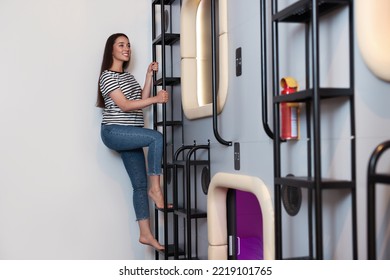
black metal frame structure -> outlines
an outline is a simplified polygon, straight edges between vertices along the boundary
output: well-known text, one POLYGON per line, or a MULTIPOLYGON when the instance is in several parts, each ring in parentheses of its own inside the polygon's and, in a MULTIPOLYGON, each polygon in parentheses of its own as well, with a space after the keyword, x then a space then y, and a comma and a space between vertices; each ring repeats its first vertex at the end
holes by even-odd
POLYGON ((193 145, 183 146, 175 152, 174 172, 174 254, 176 260, 183 254, 185 259, 198 259, 198 219, 207 218, 207 212, 198 210, 198 197, 197 192, 199 167, 206 167, 210 173, 210 142, 206 145, 197 145, 195 141, 193 145), (183 228, 184 248, 180 248, 179 231, 179 217, 183 218, 184 224, 183 228), (179 169, 182 170, 182 182, 179 184, 179 169), (194 220, 195 226, 194 230, 195 234, 195 239, 193 239, 193 228, 192 223, 194 220), (193 240, 195 241, 195 249, 193 255, 193 240), (179 192, 181 191, 182 197, 179 201, 179 192), (182 187, 179 191, 179 185, 182 187))
POLYGON ((173 191, 173 187, 169 188, 168 176, 173 170, 174 149, 178 145, 183 145, 184 133, 182 128, 183 118, 182 112, 180 119, 175 120, 173 112, 177 106, 181 110, 181 104, 174 104, 176 99, 171 97, 175 94, 175 86, 180 85, 180 77, 173 77, 173 68, 172 66, 169 73, 167 70, 167 57, 166 52, 170 50, 170 64, 173 66, 172 57, 173 59, 173 45, 180 41, 180 34, 172 33, 172 17, 170 17, 170 31, 166 27, 166 16, 165 12, 166 6, 169 10, 169 15, 172 15, 172 5, 176 0, 154 0, 152 3, 152 35, 153 49, 152 51, 153 61, 157 61, 157 48, 161 47, 161 59, 160 63, 161 73, 161 78, 157 79, 156 73, 154 74, 153 81, 153 95, 156 95, 159 87, 165 90, 169 87, 169 91, 171 95, 169 104, 161 104, 163 105, 154 104, 153 109, 153 125, 155 130, 162 129, 164 147, 163 152, 163 160, 162 164, 164 177, 163 177, 164 209, 155 208, 155 236, 159 241, 160 235, 159 229, 160 225, 159 213, 162 212, 163 216, 163 225, 164 231, 163 236, 165 248, 163 252, 156 251, 155 258, 159 260, 160 254, 164 254, 164 259, 167 259, 174 254, 174 245, 169 245, 170 240, 169 235, 173 223, 169 223, 169 214, 173 213, 173 209, 167 208, 168 202, 168 197, 173 196, 169 191, 173 191), (175 136, 174 129, 178 128, 182 129, 180 144, 175 143, 175 136), (156 10, 158 6, 160 9, 161 29, 158 33, 156 18, 156 10))
POLYGON ((172 5, 177 4, 182 6, 182 0, 152 0, 152 20, 153 60, 157 61, 157 49, 161 48, 160 58, 161 78, 154 74, 153 79, 153 95, 156 95, 159 88, 166 89, 168 88, 171 96, 169 104, 153 105, 153 122, 155 130, 162 130, 164 147, 162 164, 164 176, 163 175, 164 209, 155 208, 155 238, 160 241, 160 234, 161 220, 158 214, 163 213, 163 243, 166 249, 162 252, 156 251, 155 258, 159 259, 162 255, 166 260, 172 257, 176 259, 183 258, 191 259, 198 258, 198 230, 197 219, 206 218, 206 212, 198 211, 196 189, 198 184, 197 169, 200 165, 210 170, 210 142, 205 145, 184 145, 183 112, 178 100, 181 101, 179 89, 181 77, 174 77, 173 59, 176 55, 173 50, 174 45, 180 41, 180 34, 172 33, 172 5), (184 223, 183 229, 184 248, 180 248, 179 217, 183 217, 184 223), (161 31, 157 31, 157 8, 160 8, 160 19, 161 31), (169 196, 173 198, 173 208, 167 208, 169 196), (178 177, 180 170, 183 170, 183 182, 179 183, 178 177), (169 23, 170 29, 166 25, 166 8, 168 9, 169 23), (183 195, 179 200, 178 191, 183 191, 183 195), (167 51, 170 51, 170 61, 167 60, 167 51), (195 241, 195 248, 193 253, 193 240, 195 241), (176 114, 180 110, 180 119, 176 114), (191 224, 195 220, 195 229, 191 224), (168 179, 172 173, 173 180, 168 179), (195 240, 193 238, 192 233, 195 233, 195 240), (169 72, 168 68, 169 63, 171 67, 169 72), (181 133, 176 131, 180 129, 181 133))
MULTIPOLYGON (((296 258, 324 259, 323 246, 322 191, 330 189, 349 189, 351 193, 352 229, 352 257, 357 260, 357 227, 356 204, 356 176, 355 165, 356 159, 354 89, 353 0, 301 0, 279 11, 277 0, 272 0, 272 63, 273 97, 273 133, 264 125, 267 133, 274 141, 274 192, 275 214, 275 251, 277 259, 283 259, 281 186, 288 186, 308 188, 308 245, 309 251, 307 256, 296 258), (324 179, 321 173, 321 117, 320 106, 322 99, 343 97, 340 102, 347 100, 350 105, 350 119, 351 175, 350 180, 324 179), (350 79, 348 88, 320 88, 319 77, 319 18, 343 7, 348 7, 349 11, 349 67, 350 79), (306 103, 307 155, 307 176, 283 176, 281 168, 281 145, 284 141, 280 139, 280 105, 284 102, 306 103), (305 49, 306 89, 287 95, 278 95, 279 83, 279 38, 278 25, 283 23, 301 23, 305 25, 305 49), (311 212, 314 207, 314 216, 311 212)), ((267 58, 266 49, 265 35, 262 34, 262 57, 267 58)), ((262 15, 262 25, 266 24, 265 15, 262 15)), ((261 3, 261 8, 265 10, 265 2, 261 3)), ((262 31, 264 34, 266 26, 262 26, 262 31)), ((267 90, 265 85, 263 93, 267 90)), ((263 111, 265 106, 263 98, 263 111)), ((268 71, 263 67, 262 71, 268 71)))

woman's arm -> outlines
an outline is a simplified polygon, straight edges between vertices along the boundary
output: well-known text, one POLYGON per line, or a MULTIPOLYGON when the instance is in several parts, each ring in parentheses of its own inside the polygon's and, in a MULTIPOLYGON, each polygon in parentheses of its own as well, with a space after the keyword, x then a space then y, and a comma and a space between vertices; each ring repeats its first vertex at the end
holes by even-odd
POLYGON ((149 64, 146 75, 144 86, 142 92, 142 99, 146 99, 146 98, 150 97, 151 93, 151 88, 153 77, 153 72, 157 72, 158 70, 158 62, 153 62, 149 64))
POLYGON ((148 67, 144 86, 141 93, 141 98, 143 99, 137 100, 130 100, 125 97, 123 93, 119 88, 113 91, 109 94, 111 98, 120 109, 125 112, 133 110, 142 109, 156 103, 166 103, 168 100, 168 93, 164 90, 159 91, 156 96, 151 96, 151 87, 153 75, 153 71, 158 71, 158 62, 152 62, 148 67))
POLYGON ((168 100, 168 93, 164 90, 159 91, 156 96, 148 97, 144 99, 136 100, 130 100, 125 97, 123 93, 120 89, 116 89, 110 93, 110 97, 121 110, 125 112, 133 110, 142 109, 156 103, 166 103, 168 100))
POLYGON ((138 109, 142 109, 155 103, 157 103, 157 99, 156 98, 152 98, 136 100, 128 100, 120 89, 116 89, 109 94, 111 98, 114 102, 121 110, 125 112, 138 109))

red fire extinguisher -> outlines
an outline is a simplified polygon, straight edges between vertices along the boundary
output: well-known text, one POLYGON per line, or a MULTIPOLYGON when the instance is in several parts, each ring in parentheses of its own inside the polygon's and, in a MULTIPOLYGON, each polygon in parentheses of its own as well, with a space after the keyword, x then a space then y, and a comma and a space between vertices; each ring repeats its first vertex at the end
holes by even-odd
MULTIPOLYGON (((299 103, 294 103, 282 102, 280 107, 281 113, 281 139, 288 140, 299 139, 299 103)), ((296 80, 291 77, 286 77, 281 79, 281 85, 283 89, 280 94, 284 95, 294 93, 297 91, 298 87, 296 80)))

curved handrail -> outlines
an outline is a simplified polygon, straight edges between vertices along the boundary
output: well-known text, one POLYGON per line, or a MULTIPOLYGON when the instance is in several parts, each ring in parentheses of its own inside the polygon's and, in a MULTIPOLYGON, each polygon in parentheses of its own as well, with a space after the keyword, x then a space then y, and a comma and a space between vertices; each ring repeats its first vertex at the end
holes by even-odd
POLYGON ((192 155, 193 155, 193 153, 200 149, 202 149, 209 150, 210 148, 209 144, 207 145, 197 145, 192 147, 187 154, 187 156, 186 160, 187 164, 188 164, 190 160, 192 155))
POLYGON ((179 155, 185 151, 185 150, 189 150, 186 156, 186 161, 190 160, 191 157, 194 152, 199 149, 204 149, 209 150, 210 148, 210 142, 207 144, 199 145, 198 146, 194 140, 194 144, 192 145, 184 145, 177 149, 174 155, 175 160, 178 160, 179 155))
POLYGON ((376 230, 375 207, 375 194, 376 196, 375 187, 375 183, 390 183, 390 176, 376 173, 376 168, 379 160, 385 151, 390 150, 390 141, 385 141, 377 146, 370 156, 367 173, 367 249, 368 259, 372 260, 376 259, 376 230))
POLYGON ((228 146, 232 146, 232 141, 227 141, 223 139, 220 135, 218 131, 218 120, 217 113, 218 115, 217 106, 217 85, 216 80, 217 82, 216 75, 217 72, 216 67, 217 63, 216 50, 216 15, 216 7, 215 0, 211 0, 211 15, 212 45, 212 91, 213 107, 212 105, 213 111, 212 109, 213 117, 213 129, 214 135, 218 142, 224 145, 228 146))
POLYGON ((274 134, 270 128, 268 121, 268 113, 267 82, 267 57, 266 36, 267 32, 266 27, 266 5, 265 0, 260 0, 260 20, 261 28, 260 26, 261 40, 261 67, 262 89, 262 121, 264 130, 267 135, 272 139, 274 139, 274 134))
POLYGON ((174 159, 177 160, 178 160, 178 158, 180 154, 181 153, 188 149, 192 149, 196 144, 195 142, 193 145, 184 145, 177 149, 174 155, 174 159))
POLYGON ((368 175, 370 176, 375 174, 376 167, 381 156, 386 150, 390 148, 390 140, 388 141, 386 141, 378 145, 373 152, 370 158, 369 162, 368 171, 368 175))

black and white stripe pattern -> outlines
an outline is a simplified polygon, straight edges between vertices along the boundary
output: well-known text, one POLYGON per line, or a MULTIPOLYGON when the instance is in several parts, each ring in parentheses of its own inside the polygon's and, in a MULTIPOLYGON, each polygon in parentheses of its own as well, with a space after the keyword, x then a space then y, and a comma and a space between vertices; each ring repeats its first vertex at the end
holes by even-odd
POLYGON ((103 111, 103 117, 102 124, 114 124, 123 125, 144 126, 144 122, 143 113, 142 109, 134 110, 127 112, 123 112, 114 102, 110 97, 109 93, 119 88, 123 93, 127 99, 132 100, 138 100, 142 98, 141 95, 142 90, 139 84, 136 80, 133 75, 127 72, 120 73, 108 70, 105 70, 100 77, 99 84, 104 100, 105 104, 105 108, 103 111))

